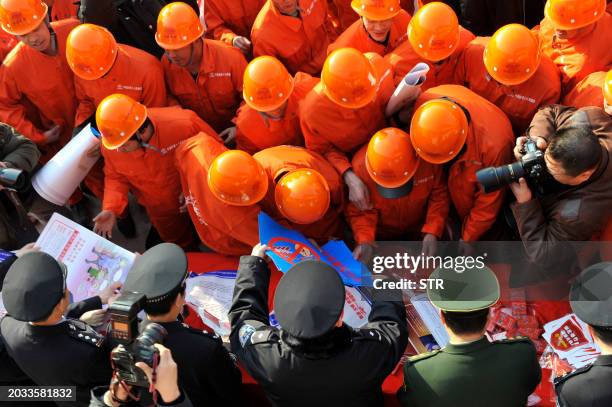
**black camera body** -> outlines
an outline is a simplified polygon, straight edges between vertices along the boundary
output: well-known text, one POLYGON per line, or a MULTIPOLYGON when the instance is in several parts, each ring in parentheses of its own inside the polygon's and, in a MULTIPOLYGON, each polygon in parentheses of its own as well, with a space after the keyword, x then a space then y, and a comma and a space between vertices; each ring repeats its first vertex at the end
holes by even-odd
POLYGON ((476 172, 476 176, 485 193, 493 192, 513 182, 518 182, 520 178, 524 178, 534 184, 539 191, 543 182, 546 178, 547 174, 544 156, 544 152, 538 149, 535 141, 528 138, 524 145, 522 152, 524 155, 519 161, 506 165, 498 167, 487 167, 476 172))
POLYGON ((109 306, 111 325, 109 335, 112 341, 119 344, 111 353, 112 362, 119 379, 132 386, 149 387, 149 382, 143 371, 135 366, 135 362, 143 362, 152 367, 159 356, 157 349, 153 346, 157 343, 162 343, 167 335, 166 329, 161 325, 154 323, 148 324, 142 332, 138 334, 138 314, 142 309, 146 298, 143 294, 132 292, 125 292, 109 306))
POLYGON ((26 188, 28 183, 28 179, 27 175, 24 171, 20 169, 10 168, 0 168, 0 185, 6 188, 13 189, 20 192, 26 188))

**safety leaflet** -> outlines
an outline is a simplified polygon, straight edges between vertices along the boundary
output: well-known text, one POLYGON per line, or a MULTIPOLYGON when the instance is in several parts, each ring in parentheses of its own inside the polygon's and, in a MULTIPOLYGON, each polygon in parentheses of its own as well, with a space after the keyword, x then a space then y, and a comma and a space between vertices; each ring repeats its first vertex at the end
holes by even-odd
POLYGON ((569 314, 561 318, 550 322, 544 325, 544 332, 542 336, 546 340, 553 350, 560 358, 564 359, 575 368, 580 368, 593 362, 599 355, 601 351, 593 341, 586 324, 577 318, 575 314, 569 314))

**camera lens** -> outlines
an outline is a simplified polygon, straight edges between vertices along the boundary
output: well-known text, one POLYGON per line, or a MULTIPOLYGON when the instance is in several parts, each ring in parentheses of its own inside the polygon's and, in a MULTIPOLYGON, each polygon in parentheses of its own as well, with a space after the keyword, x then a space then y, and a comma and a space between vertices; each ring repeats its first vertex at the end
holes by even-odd
POLYGON ((525 172, 521 162, 516 162, 505 166, 495 167, 490 167, 477 171, 476 176, 478 181, 482 186, 485 193, 493 192, 513 182, 517 182, 519 178, 524 176, 525 172))
POLYGON ((150 366, 152 366, 153 360, 153 356, 155 352, 154 344, 158 343, 162 343, 167 334, 166 328, 156 323, 150 323, 145 328, 140 335, 136 338, 137 348, 137 359, 141 360, 150 366))

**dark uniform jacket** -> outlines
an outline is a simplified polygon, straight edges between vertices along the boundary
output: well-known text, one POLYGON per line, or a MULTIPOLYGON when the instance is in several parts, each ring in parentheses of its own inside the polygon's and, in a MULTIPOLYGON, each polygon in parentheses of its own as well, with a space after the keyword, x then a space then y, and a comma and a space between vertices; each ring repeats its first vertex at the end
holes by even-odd
POLYGON ((287 343, 287 333, 269 326, 268 291, 270 272, 264 260, 253 256, 242 256, 240 263, 231 309, 229 314, 232 327, 231 341, 232 349, 250 374, 258 381, 273 405, 286 407, 295 406, 382 406, 381 384, 399 361, 407 344, 407 330, 404 305, 399 291, 394 292, 396 302, 380 301, 374 298, 368 324, 363 329, 353 329, 345 325, 330 332, 328 346, 317 351, 305 350, 294 339, 287 343))
POLYGON ((110 381, 112 371, 110 365, 110 349, 104 344, 104 339, 89 326, 81 321, 71 319, 67 319, 54 326, 35 326, 25 322, 16 320, 7 315, 0 322, 0 333, 3 337, 8 355, 12 358, 25 374, 31 378, 37 385, 46 386, 77 386, 77 402, 58 402, 58 406, 88 406, 90 399, 90 391, 94 386, 107 385, 110 381))
POLYGON ((558 398, 558 403, 560 407, 603 407, 612 406, 612 355, 600 355, 593 364, 577 370, 556 381, 555 385, 558 398))
POLYGON ((541 371, 536 355, 535 347, 529 339, 519 339, 498 341, 491 343, 485 338, 471 343, 459 345, 450 344, 441 350, 413 357, 408 360, 404 366, 404 384, 398 393, 398 397, 403 406, 418 407, 526 407, 528 397, 535 389, 541 378, 541 371))

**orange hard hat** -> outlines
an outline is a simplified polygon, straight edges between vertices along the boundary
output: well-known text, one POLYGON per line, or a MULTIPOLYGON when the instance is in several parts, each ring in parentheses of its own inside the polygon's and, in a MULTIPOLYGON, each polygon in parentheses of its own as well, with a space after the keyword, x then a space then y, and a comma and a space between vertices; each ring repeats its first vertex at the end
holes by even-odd
POLYGON ((563 30, 571 30, 584 27, 594 23, 605 15, 607 3, 606 0, 547 0, 544 12, 546 18, 552 22, 555 28, 563 30))
POLYGON ((519 24, 509 24, 496 31, 489 41, 484 51, 483 56, 484 63, 488 73, 493 78, 498 82, 507 85, 518 85, 528 80, 536 71, 539 65, 540 57, 539 44, 537 36, 526 27, 519 24))
POLYGON ((397 198, 405 195, 410 191, 412 186, 409 182, 414 175, 419 165, 420 160, 413 147, 408 134, 401 130, 396 128, 386 128, 377 132, 371 139, 368 145, 365 157, 365 162, 368 173, 378 186, 378 190, 385 198, 397 198))
POLYGON ((261 56, 251 61, 246 68, 243 79, 243 97, 245 102, 252 108, 258 111, 265 112, 277 109, 285 103, 293 90, 293 78, 288 72, 284 65, 276 58, 269 56, 261 56))
POLYGON ((609 70, 606 75, 604 81, 603 88, 603 92, 606 103, 610 106, 612 106, 612 70, 609 70))
POLYGON ((212 163, 208 172, 208 186, 215 197, 226 204, 237 206, 246 206, 256 204, 266 195, 268 187, 268 178, 262 166, 250 155, 244 151, 236 150, 228 150, 218 155, 212 163))
POLYGON ((378 20, 376 21, 392 19, 399 13, 401 9, 400 0, 352 0, 351 6, 357 14, 370 20, 378 20))
POLYGON ((102 136, 101 142, 106 149, 113 150, 118 148, 131 138, 136 131, 142 126, 147 117, 147 112, 146 107, 125 94, 112 94, 103 99, 98 106, 96 112, 96 125, 102 136))
POLYGON ((392 66, 389 62, 376 52, 368 52, 363 54, 369 61, 372 66, 373 66, 376 76, 378 82, 381 83, 386 76, 391 76, 393 72, 392 66))
POLYGON ((316 170, 304 168, 291 171, 282 176, 275 188, 275 201, 278 209, 284 217, 294 223, 301 224, 309 224, 317 221, 323 217, 329 208, 330 202, 330 192, 328 184, 325 178, 316 170))
POLYGON ((411 45, 415 52, 424 59, 434 62, 442 60, 450 56, 454 51, 459 43, 460 37, 458 18, 452 8, 446 4, 439 2, 433 2, 427 4, 418 10, 412 18, 408 26, 408 38, 411 45))
POLYGON ((157 30, 155 35, 155 39, 158 45, 164 49, 169 50, 173 50, 183 48, 201 37, 205 32, 203 24, 192 7, 185 3, 181 2, 173 2, 163 7, 158 16, 157 21, 157 30))
POLYGON ((469 127, 468 119, 460 106, 450 100, 437 99, 428 101, 419 107, 415 112, 412 119, 410 129, 410 137, 417 154, 425 161, 436 164, 446 163, 456 157, 460 152, 465 143, 469 127))
POLYGON ((69 66, 78 77, 87 80, 96 80, 108 73, 112 67, 116 58, 118 51, 118 46, 112 34, 106 28, 91 24, 81 24, 74 28, 68 35, 66 49, 66 56, 69 66))
POLYGON ((0 26, 8 33, 14 35, 24 35, 33 31, 46 19, 48 7, 45 3, 40 0, 0 0, 0 26))
POLYGON ((329 54, 324 64, 321 75, 321 83, 324 93, 334 102, 339 105, 347 108, 356 109, 363 107, 372 102, 376 95, 378 82, 376 76, 376 71, 365 55, 353 48, 340 48, 329 54))

